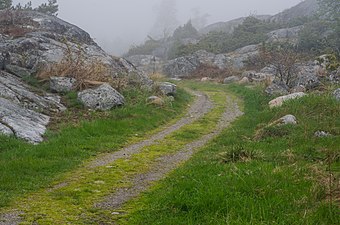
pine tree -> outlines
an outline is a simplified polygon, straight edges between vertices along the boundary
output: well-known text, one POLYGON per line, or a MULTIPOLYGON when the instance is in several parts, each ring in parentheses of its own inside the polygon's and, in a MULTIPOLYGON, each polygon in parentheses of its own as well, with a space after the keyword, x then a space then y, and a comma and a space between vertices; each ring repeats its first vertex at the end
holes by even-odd
POLYGON ((11 7, 12 5, 12 0, 0 0, 0 10, 6 9, 11 7))
POLYGON ((40 12, 51 15, 57 15, 57 13, 59 9, 59 7, 57 3, 57 0, 48 0, 48 3, 44 3, 42 4, 37 8, 35 9, 39 12, 40 12))

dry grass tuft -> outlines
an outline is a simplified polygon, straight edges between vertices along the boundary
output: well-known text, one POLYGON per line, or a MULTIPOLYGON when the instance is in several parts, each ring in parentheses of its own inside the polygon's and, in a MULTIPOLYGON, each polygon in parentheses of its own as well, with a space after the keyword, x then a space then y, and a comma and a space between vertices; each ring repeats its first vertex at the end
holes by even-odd
POLYGON ((88 58, 80 45, 76 49, 68 44, 64 51, 64 58, 58 63, 43 66, 37 73, 37 77, 43 80, 46 80, 53 76, 64 77, 69 77, 74 78, 77 80, 75 89, 82 90, 93 86, 97 86, 105 83, 109 83, 110 85, 118 90, 125 88, 128 84, 128 78, 121 76, 113 76, 112 72, 109 67, 100 60, 96 58, 88 58))

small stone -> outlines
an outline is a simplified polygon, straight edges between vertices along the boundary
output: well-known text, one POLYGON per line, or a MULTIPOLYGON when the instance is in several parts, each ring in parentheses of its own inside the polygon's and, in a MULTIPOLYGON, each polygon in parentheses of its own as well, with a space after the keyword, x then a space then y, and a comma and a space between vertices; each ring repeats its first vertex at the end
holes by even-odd
POLYGON ((242 84, 249 84, 250 82, 250 80, 246 77, 244 77, 237 83, 242 84))
POLYGON ((340 101, 340 88, 336 89, 333 93, 333 95, 337 101, 340 101))
POLYGON ((232 76, 225 78, 223 82, 224 84, 228 84, 232 83, 237 82, 240 80, 239 77, 235 76, 232 76))
POLYGON ((168 82, 159 82, 161 83, 157 83, 157 85, 160 91, 165 95, 175 95, 176 93, 177 86, 175 84, 168 82))
POLYGON ((201 82, 206 82, 211 80, 211 78, 207 77, 203 77, 202 79, 201 77, 201 82))
POLYGON ((314 136, 320 138, 333 136, 327 132, 323 131, 316 131, 314 135, 314 136))
POLYGON ((297 124, 297 120, 295 116, 291 115, 287 115, 283 117, 278 120, 281 124, 285 125, 292 124, 294 125, 297 124))
POLYGON ((164 101, 162 98, 155 96, 151 96, 147 99, 147 103, 150 104, 161 106, 164 105, 165 102, 164 101))

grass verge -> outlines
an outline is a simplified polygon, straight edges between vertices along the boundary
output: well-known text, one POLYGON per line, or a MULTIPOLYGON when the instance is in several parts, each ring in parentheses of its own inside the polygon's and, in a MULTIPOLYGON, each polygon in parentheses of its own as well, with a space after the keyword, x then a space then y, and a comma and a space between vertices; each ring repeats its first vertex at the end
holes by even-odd
MULTIPOLYGON (((176 97, 176 101, 163 107, 158 107, 146 104, 146 99, 150 93, 142 92, 137 90, 131 91, 124 93, 127 101, 126 106, 105 113, 95 112, 89 112, 79 109, 67 112, 64 116, 62 126, 58 125, 58 131, 49 131, 46 137, 47 141, 37 146, 31 145, 17 139, 0 136, 0 209, 8 205, 19 197, 31 192, 45 187, 62 176, 66 172, 74 169, 87 159, 95 156, 99 153, 114 151, 120 148, 133 140, 143 137, 148 131, 153 130, 180 115, 184 111, 191 99, 189 95, 182 90, 178 90, 176 97), (97 119, 79 121, 80 114, 85 114, 97 119), (71 118, 77 118, 74 123, 71 118)), ((69 101, 73 101, 74 106, 77 104, 70 95, 69 101)))
POLYGON ((268 105, 269 98, 262 95, 261 91, 257 89, 252 90, 244 87, 236 86, 228 86, 229 90, 244 98, 244 109, 245 115, 236 122, 183 166, 174 172, 150 191, 125 206, 124 210, 128 214, 116 216, 116 223, 121 224, 250 224, 336 224, 340 221, 339 198, 339 184, 340 162, 339 157, 340 135, 340 114, 339 103, 327 95, 313 95, 289 102, 280 108, 269 110, 268 105), (283 132, 278 132, 274 129, 267 135, 254 138, 258 130, 286 114, 294 114, 299 122, 296 126, 282 126, 283 132), (334 135, 326 138, 315 138, 314 133, 319 130, 324 130, 334 135))
POLYGON ((23 224, 39 223, 40 224, 104 224, 112 222, 111 212, 94 207, 95 203, 103 201, 105 197, 120 188, 128 188, 132 186, 131 181, 135 175, 144 173, 148 171, 156 164, 159 157, 179 151, 188 143, 199 138, 204 135, 210 133, 216 126, 226 106, 226 95, 224 91, 219 90, 215 90, 208 93, 215 106, 211 111, 201 118, 171 134, 164 139, 150 146, 144 147, 142 151, 126 159, 121 159, 116 161, 110 165, 100 167, 90 170, 86 168, 80 168, 69 173, 62 180, 66 181, 68 185, 51 191, 41 190, 17 201, 21 203, 19 209, 25 212, 23 224))

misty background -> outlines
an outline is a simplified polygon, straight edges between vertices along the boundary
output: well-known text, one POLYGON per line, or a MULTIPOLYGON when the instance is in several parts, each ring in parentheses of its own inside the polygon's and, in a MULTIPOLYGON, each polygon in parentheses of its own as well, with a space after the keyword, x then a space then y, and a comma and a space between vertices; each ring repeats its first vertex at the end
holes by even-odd
MULTIPOLYGON (((59 8, 58 17, 80 27, 89 33, 94 38, 96 42, 108 52, 115 55, 121 55, 127 51, 131 45, 136 45, 144 42, 149 34, 155 38, 161 34, 156 34, 155 28, 160 19, 167 20, 163 17, 171 16, 177 21, 177 25, 182 25, 191 19, 197 22, 196 26, 201 26, 222 21, 226 21, 237 18, 252 15, 273 15, 297 4, 303 0, 208 0, 169 0, 162 4, 162 0, 88 0, 84 1, 80 0, 58 0, 59 8), (165 10, 166 4, 170 4, 170 11, 165 10)), ((33 6, 35 6, 48 1, 42 0, 32 0, 33 6)), ((20 3, 24 4, 29 1, 23 0, 14 0, 13 3, 20 3)))

